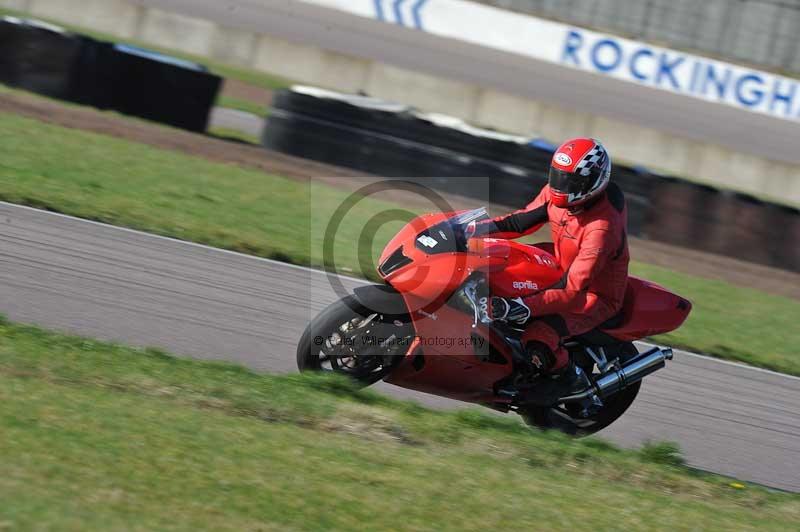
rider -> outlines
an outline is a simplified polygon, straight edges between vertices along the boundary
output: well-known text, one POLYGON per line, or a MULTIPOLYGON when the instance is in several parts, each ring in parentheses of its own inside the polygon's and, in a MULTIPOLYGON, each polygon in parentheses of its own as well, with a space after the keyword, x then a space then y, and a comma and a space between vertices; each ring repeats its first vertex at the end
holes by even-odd
POLYGON ((599 141, 589 138, 576 138, 567 141, 557 149, 552 159, 548 184, 526 208, 505 216, 479 223, 474 228, 474 236, 490 236, 500 238, 515 238, 534 233, 549 221, 557 262, 565 273, 559 282, 540 292, 524 298, 491 297, 492 318, 526 328, 521 338, 536 374, 553 376, 558 389, 578 387, 586 380, 570 361, 568 353, 561 343, 566 338, 586 333, 613 318, 621 311, 627 283, 629 256, 626 234, 626 210, 624 197, 619 187, 610 181, 611 161, 608 153, 599 141))

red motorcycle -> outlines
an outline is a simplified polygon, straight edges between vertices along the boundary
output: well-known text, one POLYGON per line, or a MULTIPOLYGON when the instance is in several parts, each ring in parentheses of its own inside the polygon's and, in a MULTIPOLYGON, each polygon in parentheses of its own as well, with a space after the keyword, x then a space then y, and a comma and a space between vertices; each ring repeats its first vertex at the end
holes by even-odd
POLYGON ((597 329, 568 340, 566 345, 575 364, 587 375, 589 384, 584 391, 542 401, 528 399, 528 394, 507 394, 508 386, 536 388, 536 377, 525 383, 525 354, 519 338, 522 331, 504 322, 491 321, 487 311, 490 294, 506 297, 525 297, 555 284, 563 275, 552 253, 552 244, 530 245, 502 239, 466 237, 471 223, 489 218, 485 208, 470 211, 423 215, 411 221, 388 243, 380 258, 378 271, 387 284, 361 287, 321 312, 306 329, 296 350, 299 370, 332 371, 350 376, 367 386, 381 380, 402 387, 483 405, 503 412, 516 411, 531 425, 578 435, 592 434, 613 423, 633 403, 644 377, 664 367, 672 357, 672 349, 654 347, 640 354, 632 342, 648 336, 673 331, 686 320, 692 305, 685 299, 651 282, 630 277, 622 312, 597 329))

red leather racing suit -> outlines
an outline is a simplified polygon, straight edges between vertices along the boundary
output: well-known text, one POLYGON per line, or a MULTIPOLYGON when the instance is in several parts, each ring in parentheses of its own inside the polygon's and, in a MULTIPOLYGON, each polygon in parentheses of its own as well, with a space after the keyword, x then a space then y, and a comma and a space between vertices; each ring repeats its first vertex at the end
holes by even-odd
POLYGON ((606 192, 583 209, 575 212, 550 204, 550 188, 546 185, 534 200, 526 208, 493 220, 495 227, 489 233, 492 237, 513 239, 536 232, 546 223, 550 224, 556 259, 565 273, 559 283, 523 300, 530 309, 532 319, 522 337, 523 342, 536 341, 546 343, 556 357, 551 370, 558 370, 568 363, 568 353, 561 345, 561 339, 588 332, 618 314, 622 307, 627 284, 629 256, 626 234, 627 216, 624 197, 618 186, 611 182, 606 192))

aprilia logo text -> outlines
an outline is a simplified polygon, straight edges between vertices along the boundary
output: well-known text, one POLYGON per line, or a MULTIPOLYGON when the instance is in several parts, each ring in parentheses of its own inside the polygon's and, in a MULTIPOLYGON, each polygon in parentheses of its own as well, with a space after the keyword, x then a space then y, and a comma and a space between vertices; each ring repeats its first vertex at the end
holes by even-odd
POLYGON ((522 290, 526 289, 533 290, 539 290, 538 284, 534 283, 530 281, 516 281, 512 283, 513 288, 517 290, 522 290))

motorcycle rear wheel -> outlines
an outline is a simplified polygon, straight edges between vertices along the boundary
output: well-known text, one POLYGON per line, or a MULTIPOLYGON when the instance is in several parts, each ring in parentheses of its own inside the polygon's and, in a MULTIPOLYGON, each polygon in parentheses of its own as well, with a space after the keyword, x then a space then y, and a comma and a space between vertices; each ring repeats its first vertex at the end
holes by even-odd
POLYGON ((297 366, 300 371, 328 371, 348 376, 364 387, 371 385, 388 375, 405 353, 407 346, 406 339, 414 333, 407 316, 387 316, 371 311, 358 302, 354 296, 347 296, 326 308, 309 324, 298 343, 297 352, 297 366), (398 340, 385 346, 376 345, 378 340, 393 336, 398 340))
MULTIPOLYGON (((609 397, 604 400, 604 405, 598 412, 587 418, 579 417, 576 407, 569 405, 558 405, 547 407, 531 406, 519 412, 526 424, 544 430, 557 430, 576 437, 584 437, 595 433, 609 426, 627 411, 634 401, 641 387, 642 382, 640 381, 609 397)), ((619 352, 620 362, 624 362, 638 354, 636 347, 631 343, 624 343, 619 352)), ((586 372, 591 372, 591 368, 583 368, 586 372)))

